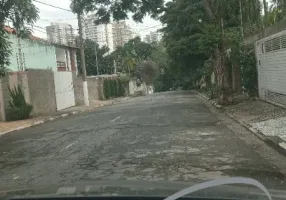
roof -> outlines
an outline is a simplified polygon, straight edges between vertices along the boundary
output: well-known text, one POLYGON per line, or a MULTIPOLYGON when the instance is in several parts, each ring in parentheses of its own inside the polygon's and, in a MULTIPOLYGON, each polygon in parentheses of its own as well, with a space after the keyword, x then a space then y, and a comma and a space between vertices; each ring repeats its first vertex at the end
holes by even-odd
MULTIPOLYGON (((77 49, 79 48, 75 46, 65 45, 67 44, 54 43, 42 38, 37 37, 31 34, 30 33, 29 39, 37 42, 44 43, 48 45, 52 45, 60 48, 70 48, 77 49)), ((13 28, 8 26, 4 26, 4 29, 7 33, 16 35, 16 29, 13 28)))

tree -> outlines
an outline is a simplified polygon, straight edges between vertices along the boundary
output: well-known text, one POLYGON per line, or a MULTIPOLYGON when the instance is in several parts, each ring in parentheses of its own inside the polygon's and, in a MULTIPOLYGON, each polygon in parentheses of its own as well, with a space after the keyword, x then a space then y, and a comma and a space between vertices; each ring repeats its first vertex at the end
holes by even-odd
MULTIPOLYGON (((12 22, 13 26, 16 30, 17 36, 19 37, 23 37, 30 33, 30 29, 26 27, 33 25, 38 18, 38 10, 32 2, 32 0, 15 0, 11 1, 0 1, 0 24, 2 25, 8 22, 12 22)), ((0 30, 0 52, 1 50, 0 59, 0 76, 5 75, 7 71, 4 65, 9 65, 9 57, 11 53, 10 49, 10 45, 9 38, 7 34, 2 27, 0 30)))
POLYGON ((141 41, 140 37, 136 37, 136 38, 130 40, 122 47, 117 47, 117 48, 112 54, 113 59, 115 59, 118 69, 120 72, 127 73, 134 75, 134 71, 137 64, 144 60, 147 60, 151 56, 153 49, 152 45, 149 44, 142 41, 141 41))
POLYGON ((237 66, 239 63, 235 57, 235 51, 238 55, 242 37, 241 30, 245 30, 245 27, 254 25, 260 27, 260 5, 259 0, 252 1, 244 0, 240 8, 239 1, 235 0, 177 0, 167 4, 164 14, 160 19, 165 26, 162 30, 167 51, 171 59, 170 66, 171 69, 176 69, 175 75, 177 80, 196 86, 197 82, 202 78, 210 75, 205 73, 210 73, 214 72, 216 76, 216 82, 219 93, 219 102, 222 104, 227 104, 232 102, 232 89, 230 61, 227 56, 227 52, 230 48, 232 53, 230 58, 231 62, 236 61, 237 66), (205 66, 210 62, 213 70, 204 70, 205 66))
POLYGON ((165 48, 169 58, 168 64, 169 68, 164 72, 166 75, 169 74, 173 77, 171 78, 164 77, 164 80, 171 84, 170 88, 182 87, 187 89, 188 88, 195 85, 199 78, 200 70, 197 70, 203 67, 203 63, 207 58, 204 54, 200 52, 198 48, 197 41, 200 37, 202 26, 202 21, 204 21, 204 14, 202 5, 200 0, 179 0, 181 1, 169 2, 166 6, 166 11, 160 18, 161 22, 166 26, 161 30, 164 33, 163 40, 165 48))
POLYGON ((164 0, 145 0, 141 1, 135 0, 126 0, 122 1, 112 0, 107 1, 103 0, 71 0, 71 8, 73 12, 82 14, 84 10, 86 13, 91 12, 95 12, 99 18, 94 22, 98 24, 103 23, 109 23, 112 17, 115 20, 121 20, 128 19, 128 13, 132 13, 132 17, 134 21, 138 22, 142 22, 142 20, 146 15, 150 15, 152 18, 156 18, 161 13, 164 11, 164 0))
POLYGON ((144 61, 143 61, 137 65, 136 72, 137 78, 141 79, 147 86, 152 85, 159 73, 159 69, 156 63, 150 60, 144 61))
MULTIPOLYGON (((107 55, 109 51, 108 47, 104 46, 101 49, 97 43, 87 38, 84 42, 85 57, 86 61, 86 65, 87 75, 91 76, 92 75, 97 75, 97 71, 96 60, 97 59, 97 61, 99 69, 99 74, 112 74, 113 72, 113 61, 111 57, 107 55), (97 58, 96 56, 96 51, 97 53, 97 58)), ((80 59, 78 59, 78 66, 80 66, 80 59)), ((79 56, 79 50, 76 55, 79 56)), ((81 72, 81 68, 79 68, 80 73, 81 72)))

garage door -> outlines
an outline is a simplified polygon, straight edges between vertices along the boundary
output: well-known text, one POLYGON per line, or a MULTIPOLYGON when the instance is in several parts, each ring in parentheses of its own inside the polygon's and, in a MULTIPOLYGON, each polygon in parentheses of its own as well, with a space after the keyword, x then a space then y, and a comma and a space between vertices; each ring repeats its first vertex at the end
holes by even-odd
POLYGON ((257 58, 258 63, 257 64, 258 73, 259 89, 259 94, 261 98, 270 102, 281 105, 281 106, 286 107, 286 46, 286 31, 281 32, 263 39, 257 42, 256 46, 257 58))

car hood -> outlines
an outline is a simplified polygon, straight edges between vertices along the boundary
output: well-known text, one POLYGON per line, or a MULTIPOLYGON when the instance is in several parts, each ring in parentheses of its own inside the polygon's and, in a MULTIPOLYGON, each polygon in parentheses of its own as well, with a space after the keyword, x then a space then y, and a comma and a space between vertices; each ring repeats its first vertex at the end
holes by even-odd
MULTIPOLYGON (((110 180, 106 181, 86 181, 78 183, 75 185, 41 187, 39 188, 30 188, 0 191, 0 199, 8 199, 12 197, 48 197, 71 196, 159 196, 166 197, 190 186, 196 185, 198 183, 186 182, 151 181, 133 181, 110 180)), ((225 186, 220 186, 203 190, 189 195, 189 196, 202 197, 226 198, 247 199, 259 199, 263 196, 265 200, 265 194, 258 189, 247 185, 223 185, 225 186)), ((286 191, 278 190, 268 190, 274 199, 286 199, 286 191)))

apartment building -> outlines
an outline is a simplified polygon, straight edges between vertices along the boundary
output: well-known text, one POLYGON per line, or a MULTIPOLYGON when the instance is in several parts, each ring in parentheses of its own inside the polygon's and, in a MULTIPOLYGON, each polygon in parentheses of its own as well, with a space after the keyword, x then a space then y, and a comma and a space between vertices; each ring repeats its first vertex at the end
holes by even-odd
POLYGON ((130 26, 127 25, 125 21, 118 21, 120 22, 115 22, 112 24, 112 28, 113 38, 114 48, 119 47, 117 46, 122 46, 126 43, 131 39, 135 36, 134 35, 130 27, 130 26))
POLYGON ((107 46, 110 50, 111 53, 114 49, 113 39, 112 30, 112 25, 110 24, 103 24, 97 25, 93 22, 96 20, 96 16, 95 14, 87 16, 88 17, 84 19, 84 35, 85 39, 89 39, 99 44, 100 47, 107 46))
POLYGON ((46 27, 47 37, 48 41, 55 43, 66 45, 75 45, 75 40, 73 27, 70 24, 66 23, 62 23, 52 22, 51 25, 46 27))
POLYGON ((148 43, 159 42, 162 38, 162 34, 158 31, 154 31, 152 32, 151 32, 144 37, 144 41, 148 43))

